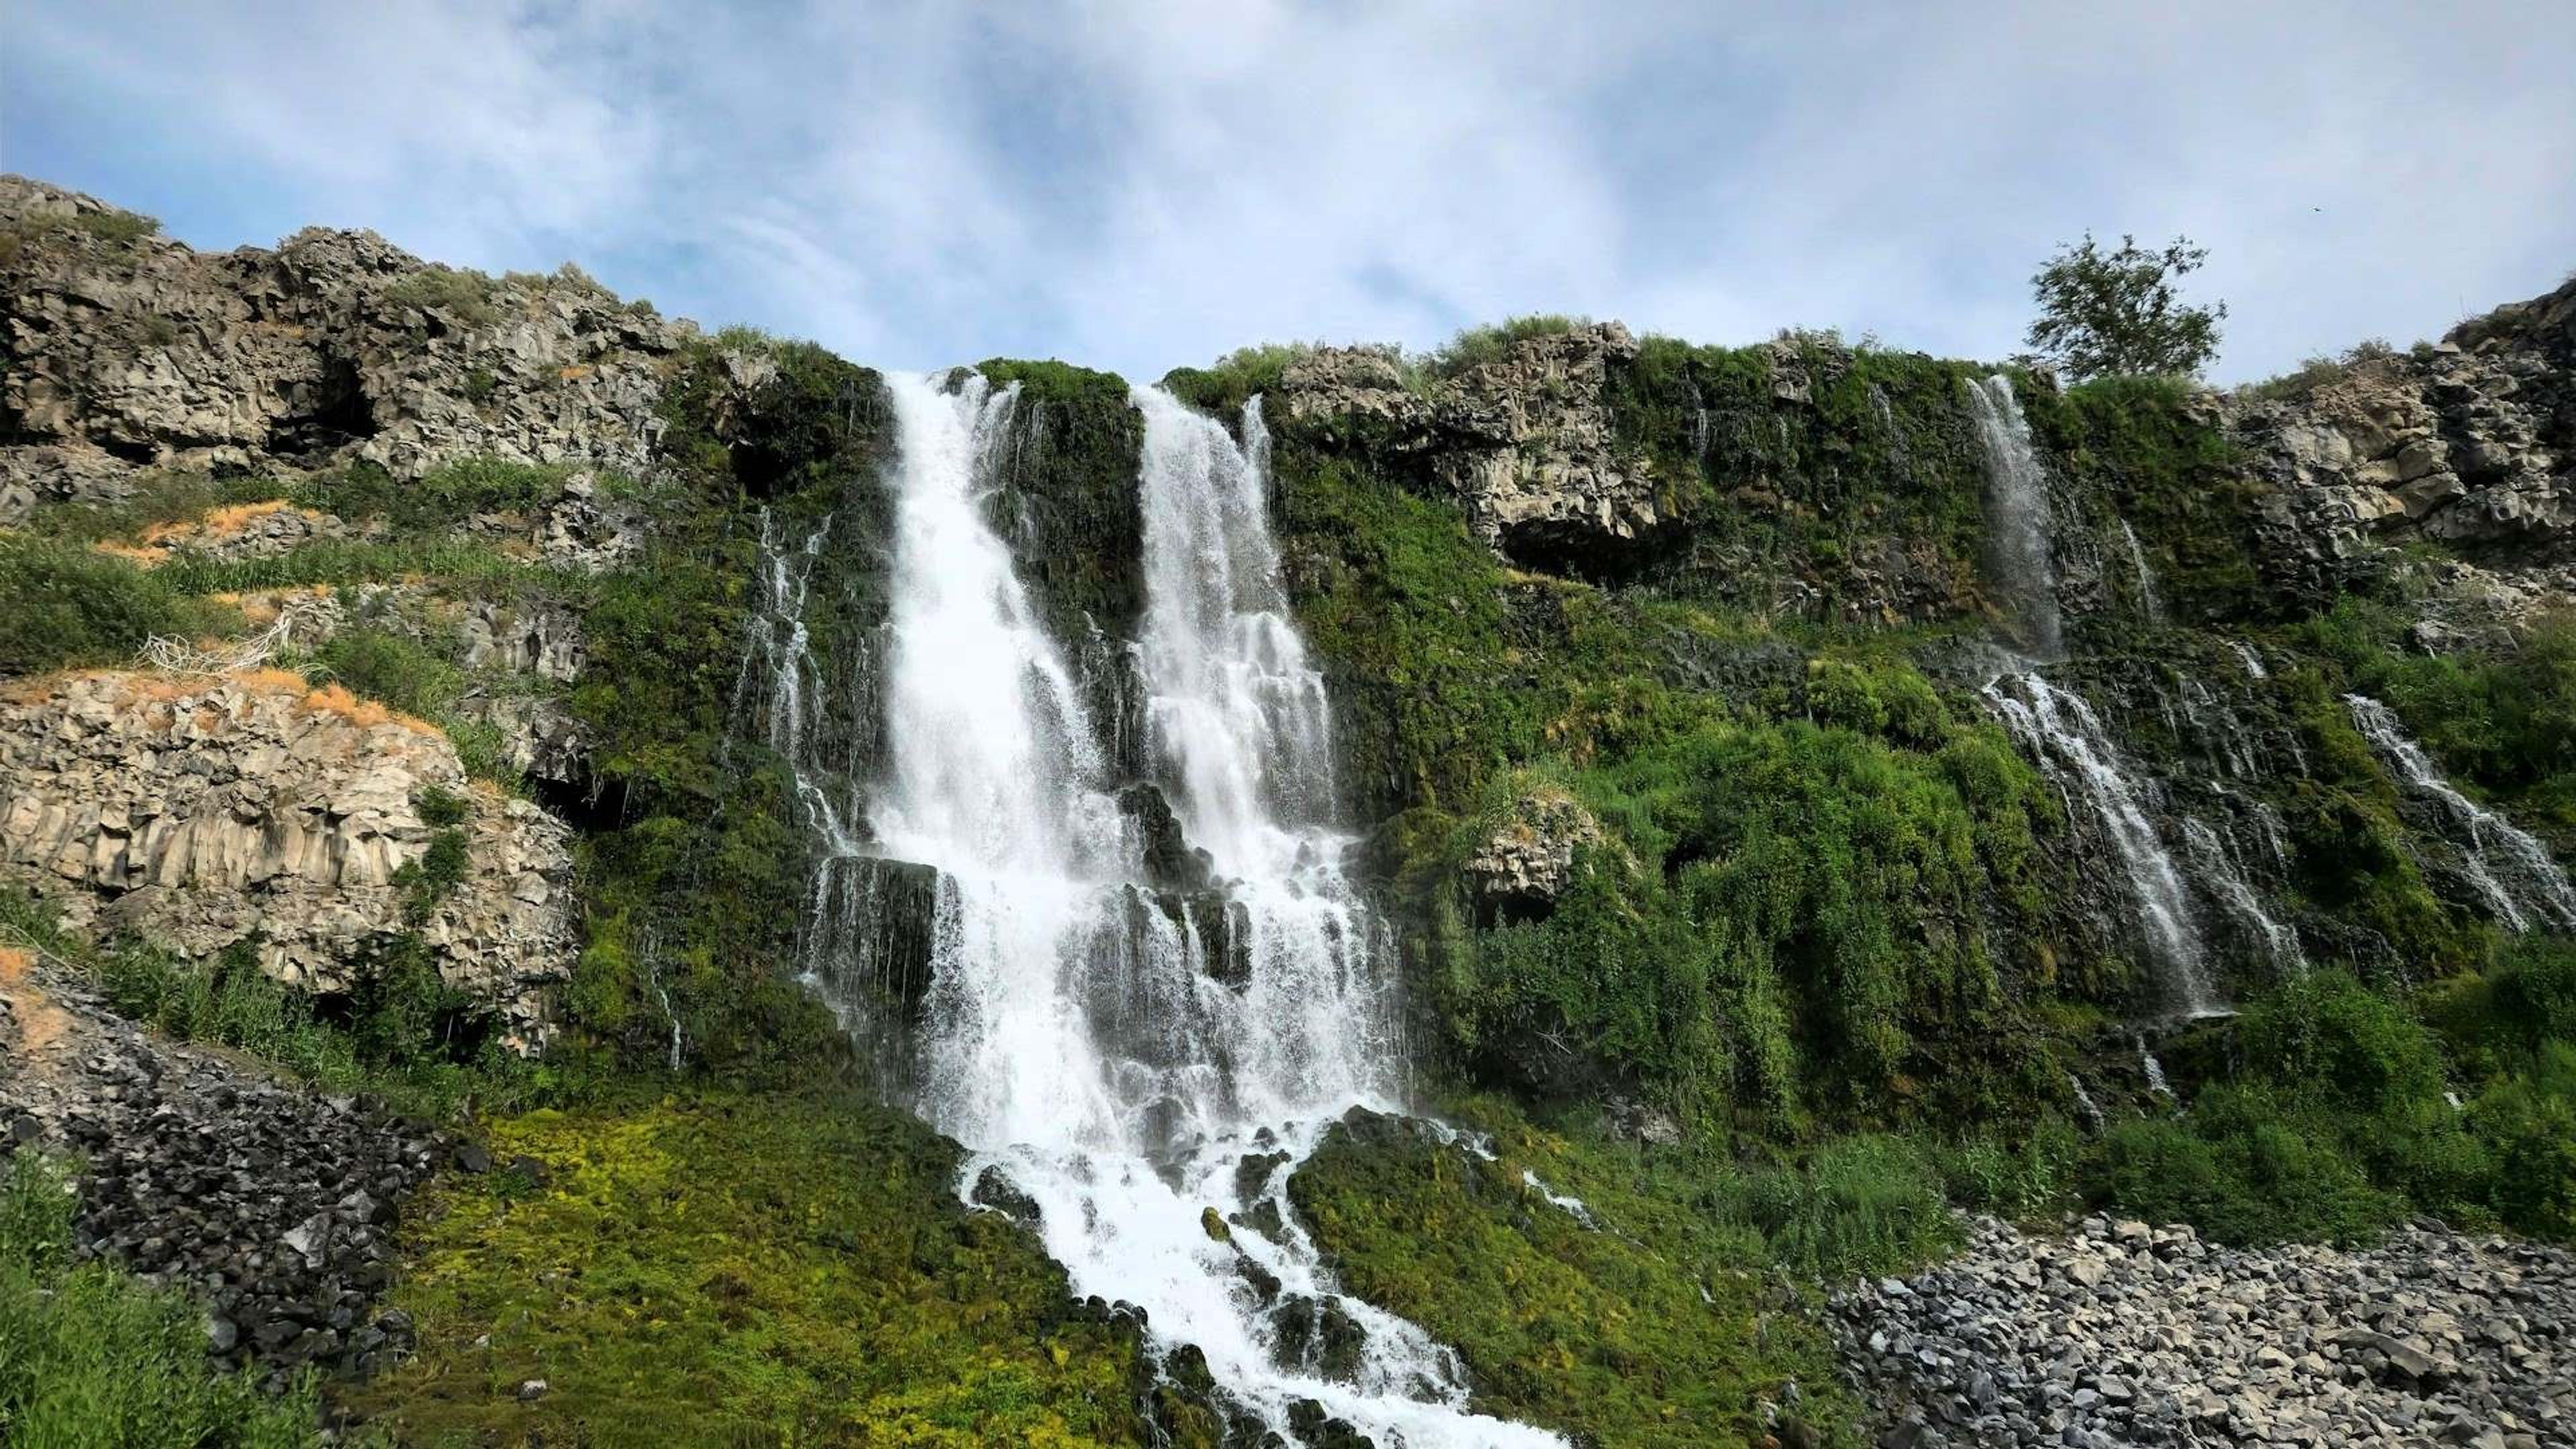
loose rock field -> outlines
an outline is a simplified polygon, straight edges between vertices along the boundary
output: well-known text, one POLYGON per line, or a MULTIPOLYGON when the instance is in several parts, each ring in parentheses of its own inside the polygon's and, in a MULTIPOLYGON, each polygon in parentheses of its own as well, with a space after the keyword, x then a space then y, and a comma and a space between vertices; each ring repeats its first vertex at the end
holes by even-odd
POLYGON ((2576 1255, 2554 1248, 2418 1224, 2365 1251, 2297 1245, 2256 1252, 2204 1243, 2190 1230, 2091 1218, 2064 1239, 2029 1236, 1981 1219, 1964 1254, 1909 1280, 1882 1279, 1837 1296, 1832 1310, 1853 1375, 1890 1421, 1882 1445, 1982 1444, 2072 1446, 2240 1444, 2447 1446, 2524 1449, 2576 1444, 2576 1255))

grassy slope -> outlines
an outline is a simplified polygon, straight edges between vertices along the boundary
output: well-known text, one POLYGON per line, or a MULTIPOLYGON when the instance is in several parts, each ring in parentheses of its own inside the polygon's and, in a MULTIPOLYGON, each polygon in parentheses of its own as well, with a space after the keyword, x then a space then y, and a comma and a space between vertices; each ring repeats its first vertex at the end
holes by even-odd
POLYGON ((897 1445, 1138 1443, 1133 1340, 1071 1311, 1060 1270, 1001 1216, 966 1211, 953 1196, 956 1149, 910 1119, 861 1102, 716 1094, 527 1115, 491 1125, 490 1143, 502 1162, 522 1153, 543 1164, 542 1183, 513 1171, 449 1179, 408 1243, 409 1266, 392 1299, 417 1317, 422 1349, 409 1365, 353 1394, 351 1405, 416 1443, 591 1444, 863 1443, 897 1445), (516 1390, 528 1378, 548 1381, 544 1397, 522 1403, 516 1390))

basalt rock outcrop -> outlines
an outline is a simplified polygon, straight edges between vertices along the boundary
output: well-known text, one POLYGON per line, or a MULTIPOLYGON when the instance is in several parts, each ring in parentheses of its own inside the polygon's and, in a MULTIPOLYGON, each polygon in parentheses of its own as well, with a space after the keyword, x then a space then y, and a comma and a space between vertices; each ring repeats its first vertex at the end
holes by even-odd
POLYGON ((1546 917, 1572 881, 1576 855, 1579 849, 1600 844, 1605 837, 1600 821, 1574 799, 1561 793, 1533 791, 1516 797, 1506 817, 1482 839, 1460 868, 1468 893, 1480 919, 1525 921, 1546 917))
POLYGON ((2257 521, 2277 583, 2311 596, 2366 578, 2380 563, 2384 543, 2431 540, 2488 567, 2549 570, 2576 563, 2576 280, 2549 294, 2474 318, 2428 348, 2363 356, 2303 396, 2232 405, 2227 422, 2258 468, 2277 488, 2263 503, 2257 521))
POLYGON ((453 747, 434 730, 279 671, 197 679, 124 673, 83 674, 21 685, 0 704, 0 869, 63 905, 72 919, 135 932, 195 957, 255 938, 263 970, 306 991, 348 992, 374 949, 412 931, 431 951, 443 982, 502 1019, 513 1042, 532 1047, 547 1034, 547 988, 565 977, 573 945, 569 829, 528 802, 468 788, 453 747), (438 833, 433 791, 462 806, 463 877, 441 888, 418 879, 438 833))
POLYGON ((41 498, 116 499, 145 468, 255 473, 366 460, 404 479, 461 457, 490 456, 537 463, 577 460, 639 473, 661 428, 654 408, 669 360, 692 329, 623 303, 576 272, 495 279, 425 264, 370 232, 306 230, 271 248, 200 254, 95 199, 16 176, 0 180, 0 438, 0 521, 18 517, 41 498))
POLYGON ((1471 366, 1453 377, 1417 381, 1392 354, 1376 349, 1320 349, 1286 369, 1282 403, 1290 424, 1308 426, 1321 438, 1368 447, 1382 456, 1423 462, 1440 491, 1457 499, 1475 532, 1506 558, 1532 565, 1565 564, 1635 545, 1665 521, 1657 506, 1657 479, 1647 458, 1618 444, 1609 402, 1609 372, 1634 357, 1638 346, 1624 325, 1589 324, 1521 339, 1501 358, 1471 366))

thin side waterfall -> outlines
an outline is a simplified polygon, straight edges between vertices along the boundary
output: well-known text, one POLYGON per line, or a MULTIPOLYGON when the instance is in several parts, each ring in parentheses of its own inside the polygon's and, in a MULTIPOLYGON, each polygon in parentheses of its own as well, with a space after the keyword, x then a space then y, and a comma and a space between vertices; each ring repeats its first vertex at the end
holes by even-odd
POLYGON ((2497 919, 2516 932, 2542 928, 2576 928, 2576 886, 2540 841, 2456 791, 2443 777, 2419 745, 2408 736, 2392 710, 2379 701, 2355 693, 2345 700, 2359 730, 2413 794, 2432 803, 2442 818, 2446 834, 2459 848, 2463 872, 2497 919))
POLYGON ((1985 687, 1984 695, 2033 760, 2076 800, 2090 808, 2111 844, 2137 912, 2136 925, 2171 1011, 2186 1018, 2220 1014, 2226 1009, 2206 979, 2205 947, 2196 924, 2182 870, 2151 821, 2147 802, 2089 704, 2077 695, 2059 691, 2037 672, 2003 676, 1985 687))
POLYGON ((1158 1350, 1200 1349, 1229 1410, 1288 1435, 1291 1407, 1308 1400, 1389 1446, 1559 1444, 1553 1435, 1471 1414, 1457 1357, 1414 1326, 1341 1293, 1285 1199, 1284 1183, 1334 1120, 1352 1105, 1397 1106, 1402 1064, 1385 930, 1341 875, 1325 693, 1285 612, 1266 520, 1259 413, 1243 418, 1244 443, 1161 393, 1136 394, 1147 428, 1141 479, 1148 605, 1135 652, 1156 779, 1121 780, 1061 645, 1046 632, 988 515, 997 458, 1008 443, 1016 397, 971 376, 953 390, 930 378, 889 378, 900 443, 884 696, 887 759, 866 816, 876 854, 936 873, 911 1093, 919 1111, 970 1147, 959 1190, 973 1202, 996 1173, 1036 1205, 1036 1228, 1081 1293, 1137 1303, 1158 1350), (1220 887, 1180 893, 1156 885, 1121 796, 1160 785, 1191 844, 1207 852, 1220 887), (1356 1363, 1324 1348, 1357 1333, 1356 1363), (1205 1226, 1211 1211, 1232 1230, 1221 1242, 1205 1226))
POLYGON ((2165 623, 2166 615, 2156 583, 2154 572, 2140 541, 2129 523, 2123 518, 2119 525, 2138 591, 2141 609, 2150 623, 2159 624, 2165 623))
POLYGON ((2295 968, 2305 963, 2295 931, 2269 913, 2245 877, 2225 839, 2198 819, 2184 818, 2181 827, 2200 877, 2246 935, 2262 943, 2266 955, 2276 967, 2295 968))
POLYGON ((1969 401, 1987 463, 1989 532, 1988 563, 2012 608, 2015 641, 2027 656, 2045 662, 2062 658, 2062 628, 2052 556, 2053 533, 2045 475, 2009 379, 1999 373, 1967 386, 1969 401))

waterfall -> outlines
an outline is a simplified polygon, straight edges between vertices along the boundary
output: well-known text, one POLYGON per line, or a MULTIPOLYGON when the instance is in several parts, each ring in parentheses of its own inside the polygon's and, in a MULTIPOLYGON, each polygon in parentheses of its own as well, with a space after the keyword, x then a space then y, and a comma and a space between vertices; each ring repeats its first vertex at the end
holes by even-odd
POLYGON ((2074 799, 2080 799, 2094 814, 2111 845, 2136 909, 2139 933, 2169 1006, 2186 1019, 2218 1014, 2226 1010, 2207 982, 2204 945, 2194 920, 2182 871, 2153 824, 2144 795, 2110 742, 2096 714, 2081 697, 2059 691, 2037 672, 2003 676, 1985 687, 1985 696, 2033 760, 2074 799))
POLYGON ((2013 609, 2016 640, 2027 654, 2044 661, 2062 657, 2062 633, 2052 560, 2052 529, 2045 475, 2008 377, 1998 374, 1967 386, 1969 401, 1987 464, 1989 520, 1989 565, 2013 609))
MULTIPOLYGON (((910 1097, 925 1118, 969 1147, 959 1189, 972 1202, 995 1174, 1035 1205, 1034 1226, 1079 1293, 1137 1303, 1156 1351, 1202 1351, 1228 1409, 1288 1435, 1291 1407, 1310 1400, 1388 1446, 1557 1444, 1553 1435, 1471 1414, 1458 1359, 1413 1325, 1341 1293, 1285 1198, 1287 1178, 1348 1107, 1396 1107, 1404 1069, 1386 931, 1342 874, 1326 693, 1287 614, 1265 513, 1266 449, 1257 404, 1241 418, 1242 441, 1159 391, 1134 395, 1147 425, 1139 487, 1148 603, 1133 653, 1152 780, 1125 779, 1080 676, 1045 627, 988 515, 1013 428, 1017 393, 970 375, 952 389, 933 378, 888 378, 898 432, 894 550, 881 678, 885 753, 864 821, 870 888, 909 896, 922 931, 897 944, 926 975, 911 1030, 910 1097), (1172 881, 1130 805, 1156 788, 1216 887, 1172 881), (1324 1361, 1325 1326, 1362 1340, 1356 1368, 1324 1361)), ((882 899, 832 907, 846 922, 886 913, 882 899)), ((864 931, 826 950, 866 957, 864 931)), ((814 975, 886 969, 819 961, 814 975)))
POLYGON ((2512 931, 2576 928, 2576 886, 2542 843, 2495 813, 2467 799, 2444 779, 2420 746, 2408 736, 2392 710, 2378 701, 2355 693, 2345 700, 2358 728, 2377 753, 2395 769, 2409 793, 2433 803, 2448 837, 2459 848, 2462 870, 2491 912, 2512 931))
POLYGON ((2067 1075, 2081 1115, 2088 1129, 2097 1135, 2105 1128, 2106 1120, 2102 1111, 2079 1074, 2069 1070, 2067 1075))
POLYGON ((2155 581, 2155 575, 2140 541, 2127 521, 2123 518, 2119 524, 2139 594, 2141 608, 2149 623, 2162 625, 2167 618, 2155 581))
POLYGON ((2243 931, 2263 943, 2265 954, 2276 967, 2292 968, 2305 964, 2295 931, 2269 914, 2242 872, 2231 849, 2218 833, 2197 819, 2185 818, 2180 824, 2200 877, 2243 931))
POLYGON ((2242 640, 2230 640, 2229 647, 2239 658, 2249 679, 2262 680, 2269 678, 2268 671, 2259 654, 2250 643, 2242 640))
POLYGON ((2142 1068, 2150 1093, 2170 1098, 2174 1096, 2162 1064, 2150 1048, 2144 1036, 2140 1035, 2136 1039, 2142 1068))

